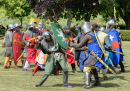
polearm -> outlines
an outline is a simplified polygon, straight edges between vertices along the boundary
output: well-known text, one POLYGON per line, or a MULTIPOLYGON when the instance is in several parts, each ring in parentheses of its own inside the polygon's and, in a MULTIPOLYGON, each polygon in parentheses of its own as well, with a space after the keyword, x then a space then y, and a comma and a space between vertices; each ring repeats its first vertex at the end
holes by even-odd
POLYGON ((98 59, 100 63, 101 63, 110 71, 116 76, 118 75, 107 65, 105 64, 107 63, 103 63, 105 62, 100 59, 102 58, 99 58, 97 54, 96 54, 92 51, 86 47, 86 49, 90 51, 90 55, 91 54, 98 59))
MULTIPOLYGON (((24 54, 24 51, 19 57, 17 60, 17 62, 21 59, 24 54)), ((28 47, 30 45, 26 45, 24 48, 24 49, 28 47)))

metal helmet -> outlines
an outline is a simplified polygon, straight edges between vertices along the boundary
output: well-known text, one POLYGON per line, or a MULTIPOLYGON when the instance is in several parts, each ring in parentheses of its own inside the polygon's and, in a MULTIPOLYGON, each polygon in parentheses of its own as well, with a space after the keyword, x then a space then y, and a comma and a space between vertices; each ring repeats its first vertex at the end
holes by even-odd
POLYGON ((9 31, 15 28, 13 24, 9 24, 8 27, 8 31, 9 31))
POLYGON ((113 25, 114 25, 115 21, 114 23, 114 20, 111 20, 107 22, 108 24, 113 25))
POLYGON ((67 25, 65 26, 64 27, 64 31, 68 29, 69 29, 71 28, 67 25))
POLYGON ((87 21, 83 22, 82 21, 82 25, 81 30, 82 30, 84 35, 87 33, 93 31, 91 29, 90 22, 85 22, 87 21))
POLYGON ((39 22, 38 27, 43 27, 44 26, 42 22, 39 22))
POLYGON ((47 31, 43 33, 43 37, 44 39, 48 39, 51 38, 51 34, 47 31))
POLYGON ((105 32, 106 28, 105 30, 105 27, 101 27, 100 26, 99 31, 101 31, 105 32))
POLYGON ((28 24, 28 28, 35 27, 35 26, 34 22, 29 22, 28 24))
POLYGON ((115 24, 114 20, 111 20, 107 22, 106 27, 106 31, 108 26, 109 25, 114 25, 115 24))
POLYGON ((15 29, 16 27, 20 27, 21 26, 17 23, 14 24, 15 29))

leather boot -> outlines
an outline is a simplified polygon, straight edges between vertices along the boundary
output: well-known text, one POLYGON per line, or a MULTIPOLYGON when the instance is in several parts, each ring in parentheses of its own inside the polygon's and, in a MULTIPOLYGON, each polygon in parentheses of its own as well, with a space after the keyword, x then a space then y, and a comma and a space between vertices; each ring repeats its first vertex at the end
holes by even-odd
POLYGON ((93 75, 94 73, 95 83, 91 86, 97 86, 101 84, 99 80, 98 74, 96 68, 94 69, 92 69, 93 75))
POLYGON ((68 71, 64 72, 63 73, 63 87, 71 87, 72 89, 72 86, 68 84, 68 71))
POLYGON ((120 72, 125 72, 124 65, 122 62, 122 60, 120 60, 119 64, 121 68, 120 72))
POLYGON ((84 85, 80 88, 85 88, 86 89, 90 88, 90 72, 84 72, 85 76, 85 85, 84 85))
POLYGON ((47 79, 49 75, 44 74, 39 82, 40 83, 35 84, 36 87, 41 86, 47 79))

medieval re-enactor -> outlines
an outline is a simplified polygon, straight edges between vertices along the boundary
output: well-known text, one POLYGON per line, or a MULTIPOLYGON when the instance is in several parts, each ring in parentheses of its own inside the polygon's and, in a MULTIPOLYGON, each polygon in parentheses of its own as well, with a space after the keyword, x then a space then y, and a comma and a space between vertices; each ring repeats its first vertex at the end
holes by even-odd
POLYGON ((44 38, 42 39, 44 40, 40 41, 42 42, 37 44, 41 46, 39 46, 44 54, 48 54, 45 66, 45 72, 43 76, 39 82, 39 84, 38 82, 35 86, 37 87, 40 86, 45 82, 49 75, 53 72, 56 61, 57 63, 58 61, 61 66, 63 70, 63 87, 73 87, 69 85, 68 82, 68 66, 66 61, 63 55, 62 56, 61 48, 57 42, 56 41, 54 37, 50 33, 46 31, 46 32, 43 33, 44 38))
MULTIPOLYGON (((107 35, 105 32, 101 31, 103 29, 99 28, 101 29, 99 30, 96 23, 91 23, 91 27, 92 31, 96 30, 94 31, 97 32, 96 34, 98 42, 100 42, 100 45, 103 46, 99 48, 104 49, 105 49, 104 46, 106 46, 108 50, 115 51, 111 46, 109 39, 108 33, 107 35)), ((107 73, 106 70, 106 69, 103 65, 102 70, 102 72, 104 80, 108 80, 106 73, 107 73)), ((103 55, 101 56, 105 59, 103 59, 105 62, 106 55, 103 55)), ((103 54, 105 53, 106 54, 106 51, 104 50, 102 50, 103 54)))
POLYGON ((40 21, 37 27, 39 29, 40 35, 41 37, 42 35, 45 31, 47 31, 45 28, 44 24, 41 22, 40 21))
POLYGON ((26 59, 25 66, 23 67, 23 71, 29 70, 27 69, 29 68, 31 63, 35 63, 35 62, 37 51, 35 47, 35 43, 38 36, 39 32, 36 28, 35 30, 35 26, 34 22, 30 22, 29 21, 27 30, 24 34, 24 35, 23 39, 25 44, 30 46, 28 46, 28 52, 27 50, 28 53, 26 59))
MULTIPOLYGON (((70 65, 71 63, 72 70, 74 73, 78 73, 76 70, 75 64, 75 60, 74 57, 71 56, 66 54, 67 61, 70 65)), ((65 26, 64 29, 66 34, 68 35, 69 39, 67 38, 66 37, 67 41, 68 43, 70 38, 70 40, 73 40, 73 36, 71 32, 70 33, 70 29, 69 26, 65 26)), ((72 52, 71 48, 69 46, 67 47, 69 48, 64 51, 67 52, 69 54, 74 55, 72 52)))
MULTIPOLYGON (((16 33, 16 32, 21 34, 23 37, 23 33, 20 29, 20 25, 17 23, 14 24, 15 30, 14 28, 14 33, 16 33)), ((21 55, 24 49, 24 43, 22 41, 22 47, 20 51, 20 53, 21 55)), ((24 60, 23 56, 21 59, 22 65, 23 65, 24 60)), ((16 65, 15 65, 14 63, 14 68, 17 69, 18 68, 16 63, 16 65)))
MULTIPOLYGON (((111 21, 108 21, 106 25, 107 29, 107 34, 109 35, 110 41, 111 44, 114 50, 118 52, 122 52, 121 45, 119 43, 119 33, 118 32, 114 27, 115 22, 113 20, 109 20, 111 21)), ((119 72, 125 72, 124 65, 122 62, 123 60, 123 55, 118 53, 114 53, 116 54, 113 54, 113 64, 117 67, 118 62, 121 68, 121 71, 119 72)))
MULTIPOLYGON (((82 30, 84 34, 84 38, 82 40, 79 44, 74 44, 74 43, 70 41, 69 44, 69 46, 76 48, 81 48, 78 50, 82 50, 82 47, 85 46, 89 48, 87 49, 89 49, 95 53, 98 54, 99 58, 100 56, 101 58, 102 52, 98 44, 95 36, 90 27, 90 23, 88 22, 83 22, 82 25, 82 30)), ((101 68, 102 66, 102 65, 94 56, 90 54, 90 51, 86 50, 87 52, 86 56, 87 55, 84 59, 84 70, 83 70, 85 74, 85 85, 81 87, 84 88, 90 88, 90 71, 92 71, 94 75, 95 80, 96 80, 94 84, 93 85, 93 86, 97 86, 101 84, 99 80, 99 79, 96 68, 94 67, 98 67, 101 68)), ((84 48, 83 49, 84 51, 84 48)))
POLYGON ((6 58, 5 59, 4 68, 9 68, 7 66, 9 61, 13 56, 12 47, 13 33, 13 29, 15 28, 13 24, 9 24, 8 29, 5 34, 5 56, 6 58))
MULTIPOLYGON (((97 30, 97 35, 101 43, 104 47, 106 50, 105 50, 107 54, 107 56, 105 56, 105 62, 112 70, 116 72, 115 68, 112 61, 112 57, 109 56, 113 53, 112 52, 114 53, 115 50, 113 49, 110 43, 108 34, 104 32, 107 30, 103 27, 100 27, 98 31, 97 30), (108 50, 109 50, 109 51, 108 52, 108 50)), ((102 74, 105 75, 105 74, 102 70, 102 74)))

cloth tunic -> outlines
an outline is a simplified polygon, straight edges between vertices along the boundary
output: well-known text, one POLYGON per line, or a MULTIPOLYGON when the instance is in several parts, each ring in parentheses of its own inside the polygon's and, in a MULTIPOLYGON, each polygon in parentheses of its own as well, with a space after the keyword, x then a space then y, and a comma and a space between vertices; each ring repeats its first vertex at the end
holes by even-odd
MULTIPOLYGON (((35 43, 39 32, 36 28, 35 30, 27 30, 24 34, 24 35, 23 39, 25 44, 27 44, 27 42, 32 43, 36 44, 35 43)), ((30 47, 29 45, 27 52, 28 50, 28 53, 26 59, 28 62, 35 63, 36 55, 37 55, 37 51, 35 47, 36 46, 30 47)))
MULTIPOLYGON (((74 64, 75 62, 75 61, 74 57, 71 56, 66 54, 68 64, 69 63, 70 64, 74 64)), ((69 38, 70 39, 66 38, 67 40, 67 44, 69 41, 69 39, 72 40, 73 40, 73 36, 72 33, 69 33, 68 37, 69 35, 69 38)), ((69 54, 74 55, 71 50, 70 47, 67 47, 69 48, 64 51, 67 52, 69 54)))
POLYGON ((60 46, 59 45, 53 36, 52 35, 52 40, 49 42, 44 39, 41 41, 41 49, 43 52, 44 53, 48 54, 45 66, 45 74, 49 75, 53 72, 56 62, 60 62, 59 63, 62 68, 64 73, 65 72, 68 71, 68 66, 66 61, 63 55, 60 51, 60 46))
MULTIPOLYGON (((99 58, 103 57, 102 56, 102 52, 98 44, 95 36, 94 33, 87 33, 93 37, 93 43, 86 44, 86 48, 87 46, 88 48, 89 49, 98 55, 99 58)), ((96 62, 94 66, 97 67, 101 68, 103 66, 102 63, 99 62, 99 60, 96 60, 96 62)), ((84 61, 87 61, 88 57, 91 55, 89 50, 87 50, 88 56, 87 55, 84 59, 84 61)))

